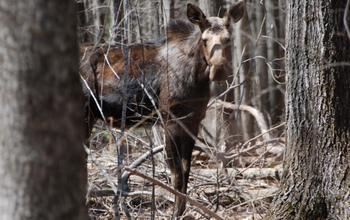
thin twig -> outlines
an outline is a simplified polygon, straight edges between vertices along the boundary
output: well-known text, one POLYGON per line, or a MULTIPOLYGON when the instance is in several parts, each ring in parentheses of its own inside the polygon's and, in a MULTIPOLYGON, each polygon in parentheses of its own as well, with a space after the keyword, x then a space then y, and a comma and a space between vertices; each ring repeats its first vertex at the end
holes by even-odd
POLYGON ((345 12, 344 14, 343 21, 347 34, 347 35, 350 40, 350 30, 347 20, 348 15, 350 8, 350 0, 348 0, 345 8, 345 12))
MULTIPOLYGON (((106 170, 106 169, 103 168, 103 166, 97 158, 92 154, 90 149, 85 145, 83 145, 85 150, 88 155, 90 155, 91 161, 92 163, 96 164, 99 168, 103 175, 104 176, 111 187, 112 188, 111 192, 115 193, 112 195, 115 195, 116 194, 118 190, 117 187, 114 182, 110 177, 110 176, 106 170)), ((90 195, 90 190, 88 191, 89 195, 90 195)))
MULTIPOLYGON (((279 141, 279 139, 270 139, 272 140, 267 140, 257 144, 253 145, 253 146, 246 149, 237 153, 233 154, 227 153, 225 156, 226 159, 232 159, 238 157, 243 153, 245 153, 258 148, 266 144, 267 143, 278 143, 279 141)), ((255 139, 256 139, 260 136, 258 136, 249 140, 242 145, 242 147, 246 146, 249 143, 255 139)), ((285 124, 286 123, 282 123, 282 124, 275 127, 269 130, 275 129, 281 126, 284 126, 285 124)))

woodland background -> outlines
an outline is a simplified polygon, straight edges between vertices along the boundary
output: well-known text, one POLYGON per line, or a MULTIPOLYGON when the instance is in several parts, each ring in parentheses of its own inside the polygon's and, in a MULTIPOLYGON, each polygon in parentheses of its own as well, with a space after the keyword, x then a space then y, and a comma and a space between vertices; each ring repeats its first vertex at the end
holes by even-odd
MULTIPOLYGON (((314 0, 258 1, 246 0, 247 12, 243 20, 234 26, 231 44, 231 62, 232 74, 226 83, 212 83, 212 98, 208 106, 207 117, 202 124, 193 157, 188 192, 186 219, 343 219, 350 219, 350 155, 350 0, 314 0), (190 200, 198 201, 195 205, 190 205, 190 200)), ((156 42, 163 37, 167 22, 171 18, 185 18, 185 6, 188 1, 122 1, 130 6, 123 8, 120 1, 91 1, 55 0, 47 1, 1 0, 0 5, 0 107, 0 219, 87 219, 87 212, 91 219, 171 219, 173 212, 173 196, 170 192, 169 174, 164 158, 164 138, 162 126, 133 127, 125 131, 126 147, 123 153, 117 141, 122 132, 101 121, 94 129, 89 148, 81 147, 84 140, 82 91, 78 71, 78 42, 110 43, 114 45, 150 42, 156 42), (122 180, 127 180, 131 191, 121 190, 122 180)), ((194 2, 209 15, 221 14, 233 1, 203 1, 194 2)))
MULTIPOLYGON (((212 98, 208 105, 207 117, 202 123, 193 156, 187 198, 186 219, 350 219, 350 88, 350 1, 322 0, 253 1, 246 0, 247 12, 244 18, 234 26, 231 44, 231 75, 226 83, 212 83, 212 98)), ((185 19, 184 10, 187 1, 124 1, 129 7, 120 7, 121 1, 86 1, 58 0, 44 1, 2 0, 0 4, 0 186, 0 219, 103 219, 170 219, 173 215, 173 196, 170 192, 169 174, 164 156, 164 133, 161 125, 144 127, 135 126, 124 131, 125 145, 117 143, 124 129, 113 128, 102 121, 95 126, 89 148, 81 147, 84 141, 82 92, 78 71, 78 42, 108 43, 114 45, 150 42, 161 40, 168 19, 179 17, 185 19), (123 180, 128 183, 129 191, 121 184, 123 180)), ((221 14, 232 1, 197 1, 198 5, 209 15, 221 14)))
MULTIPOLYGON (((211 87, 212 98, 208 106, 207 116, 202 123, 192 168, 189 196, 224 218, 260 218, 266 211, 276 190, 281 172, 281 166, 284 147, 284 107, 285 79, 284 62, 285 14, 285 1, 268 0, 264 1, 248 1, 246 3, 247 11, 242 20, 234 25, 232 33, 230 66, 231 74, 225 83, 213 83, 211 87)), ((213 1, 209 0, 191 1, 170 0, 156 1, 129 0, 128 16, 124 14, 123 1, 86 0, 76 2, 78 9, 77 13, 79 42, 109 43, 113 45, 119 45, 124 41, 124 30, 127 30, 128 44, 156 42, 162 38, 167 24, 171 19, 186 19, 186 5, 189 1, 199 6, 207 16, 222 15, 234 1, 213 1), (124 20, 127 16, 128 26, 124 28, 124 20)), ((118 137, 119 129, 105 129, 106 124, 101 123, 95 130, 92 140, 92 149, 89 153, 90 215, 98 219, 112 219, 115 211, 112 202, 113 188, 118 181, 117 158, 113 136, 118 137)), ((141 178, 130 176, 131 193, 125 202, 126 216, 144 219, 168 219, 171 215, 171 207, 172 195, 156 187, 152 198, 152 184, 141 178)), ((161 127, 154 126, 150 128, 139 127, 131 129, 126 132, 128 143, 127 151, 124 158, 124 166, 131 166, 136 159, 148 153, 151 148, 161 151, 164 142, 161 127)), ((163 153, 148 159, 138 168, 140 172, 169 184, 168 174, 163 153)), ((188 210, 196 219, 205 218, 197 207, 192 207, 188 210)))

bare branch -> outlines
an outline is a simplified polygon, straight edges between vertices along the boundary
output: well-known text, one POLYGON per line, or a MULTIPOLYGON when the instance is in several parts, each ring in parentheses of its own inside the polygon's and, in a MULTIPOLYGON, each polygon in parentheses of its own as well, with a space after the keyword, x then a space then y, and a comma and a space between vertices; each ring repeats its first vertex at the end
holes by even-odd
MULTIPOLYGON (((137 159, 131 165, 126 168, 130 169, 134 169, 141 165, 144 162, 148 159, 151 155, 156 154, 164 149, 164 145, 162 145, 155 148, 153 148, 149 151, 148 151, 137 159)), ((128 181, 130 174, 130 172, 126 171, 125 171, 122 176, 122 180, 124 184, 128 181)))
POLYGON ((250 106, 244 105, 242 104, 238 105, 226 102, 219 100, 217 100, 216 103, 219 106, 224 108, 228 108, 234 110, 240 110, 248 112, 254 117, 261 131, 263 139, 265 140, 269 140, 270 138, 270 136, 268 132, 268 127, 261 112, 254 108, 250 106))

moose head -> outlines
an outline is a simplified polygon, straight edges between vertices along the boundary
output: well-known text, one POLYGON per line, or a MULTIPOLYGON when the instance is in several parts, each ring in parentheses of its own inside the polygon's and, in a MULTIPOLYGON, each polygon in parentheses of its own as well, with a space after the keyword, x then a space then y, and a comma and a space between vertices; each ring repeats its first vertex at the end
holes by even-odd
POLYGON ((190 3, 187 4, 187 17, 193 24, 198 25, 202 33, 201 37, 202 43, 202 49, 206 60, 209 67, 209 76, 212 81, 221 81, 226 80, 228 76, 227 69, 227 61, 225 49, 229 44, 231 33, 231 29, 230 27, 232 22, 237 22, 243 17, 245 9, 245 3, 242 1, 232 5, 226 12, 223 18, 217 17, 211 17, 207 18, 199 7, 190 3))

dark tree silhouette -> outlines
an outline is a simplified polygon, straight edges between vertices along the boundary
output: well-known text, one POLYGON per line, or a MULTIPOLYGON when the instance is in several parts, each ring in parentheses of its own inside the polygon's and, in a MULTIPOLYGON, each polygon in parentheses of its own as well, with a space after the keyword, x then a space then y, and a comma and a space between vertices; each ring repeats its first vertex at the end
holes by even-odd
POLYGON ((81 90, 78 72, 78 57, 75 12, 74 2, 70 0, 35 1, 5 0, 0 2, 0 110, 0 193, 1 197, 0 206, 0 219, 87 219, 87 211, 85 203, 86 180, 87 182, 85 155, 82 145, 83 139, 83 111, 81 90))

